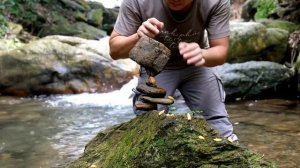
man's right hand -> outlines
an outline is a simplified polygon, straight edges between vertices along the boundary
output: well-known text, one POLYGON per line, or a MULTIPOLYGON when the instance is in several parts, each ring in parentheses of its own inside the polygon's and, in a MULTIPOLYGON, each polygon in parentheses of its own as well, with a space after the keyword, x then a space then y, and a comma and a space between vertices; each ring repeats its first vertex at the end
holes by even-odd
POLYGON ((164 25, 164 24, 165 23, 161 22, 155 18, 151 18, 146 21, 142 23, 142 25, 138 28, 137 33, 139 37, 147 36, 153 38, 158 34, 159 34, 162 29, 164 25))
POLYGON ((110 47, 110 56, 114 59, 128 58, 128 55, 130 51, 134 46, 139 39, 139 38, 143 36, 147 36, 151 38, 153 38, 158 34, 159 34, 162 29, 164 25, 163 22, 158 21, 156 18, 151 18, 146 21, 138 28, 137 32, 129 36, 123 36, 118 33, 114 30, 111 34, 109 43, 110 47))

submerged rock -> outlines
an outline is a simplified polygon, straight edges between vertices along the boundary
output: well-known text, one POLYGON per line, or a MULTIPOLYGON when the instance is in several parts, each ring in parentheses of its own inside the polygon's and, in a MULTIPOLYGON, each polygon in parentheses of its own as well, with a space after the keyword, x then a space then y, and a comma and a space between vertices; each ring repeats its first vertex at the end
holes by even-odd
POLYGON ((150 168, 163 167, 170 168, 177 167, 188 168, 199 167, 204 168, 229 167, 233 168, 258 167, 276 167, 271 163, 264 160, 262 156, 251 151, 244 147, 237 145, 219 137, 218 133, 209 127, 203 119, 195 118, 189 120, 184 116, 177 116, 161 113, 157 111, 150 111, 127 122, 116 126, 99 133, 86 147, 83 155, 77 160, 66 166, 69 168, 80 168, 95 167, 100 168, 123 167, 137 167, 150 168))

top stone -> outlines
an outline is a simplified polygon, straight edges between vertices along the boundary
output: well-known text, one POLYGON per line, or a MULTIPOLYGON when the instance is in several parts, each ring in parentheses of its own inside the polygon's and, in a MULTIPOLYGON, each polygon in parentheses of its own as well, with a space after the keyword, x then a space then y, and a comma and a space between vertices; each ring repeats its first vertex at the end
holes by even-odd
POLYGON ((129 58, 133 60, 146 69, 148 75, 153 76, 155 76, 161 72, 170 58, 171 52, 165 45, 153 39, 146 36, 142 37, 141 37, 134 47, 133 47, 129 53, 129 58))

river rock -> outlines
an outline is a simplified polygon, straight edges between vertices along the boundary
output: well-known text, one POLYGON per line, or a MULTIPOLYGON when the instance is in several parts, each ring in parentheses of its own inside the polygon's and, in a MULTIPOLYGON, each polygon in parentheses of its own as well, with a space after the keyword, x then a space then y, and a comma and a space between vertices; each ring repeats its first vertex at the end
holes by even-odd
POLYGON ((287 50, 287 46, 289 34, 289 32, 283 29, 277 28, 268 28, 261 23, 253 22, 247 22, 232 21, 230 24, 230 52, 228 56, 227 63, 240 63, 248 61, 270 61, 274 62, 281 63, 285 57, 285 54, 287 50))
POLYGON ((147 72, 149 76, 154 76, 161 72, 170 58, 171 52, 165 45, 153 39, 146 36, 142 37, 141 37, 134 47, 133 47, 129 53, 129 58, 130 58, 146 69, 147 72))
POLYGON ((155 110, 146 113, 127 122, 113 127, 101 132, 87 144, 83 154, 80 158, 66 166, 68 168, 84 168, 95 167, 100 168, 123 167, 167 168, 180 167, 188 168, 193 167, 206 168, 229 167, 258 167, 271 168, 276 166, 270 162, 265 160, 264 157, 246 148, 241 145, 237 145, 227 140, 220 137, 217 132, 210 128, 204 119, 196 118, 189 120, 184 116, 175 116, 167 114, 161 114, 155 110))
POLYGON ((174 103, 174 100, 169 98, 155 98, 147 96, 141 96, 141 100, 146 101, 144 102, 159 104, 166 105, 170 105, 174 103))
POLYGON ((88 92, 90 93, 99 92, 109 92, 121 88, 125 83, 129 82, 132 78, 131 72, 125 70, 115 65, 111 58, 103 55, 101 53, 94 49, 89 44, 93 43, 100 44, 96 41, 92 41, 76 37, 58 36, 49 36, 49 37, 37 40, 12 50, 0 52, 0 94, 21 96, 53 94, 68 94, 88 92))
POLYGON ((152 87, 148 86, 145 84, 139 84, 136 88, 138 91, 151 97, 155 97, 160 98, 165 96, 166 95, 166 91, 162 88, 158 87, 152 87))
POLYGON ((231 64, 227 63, 223 65, 216 67, 218 73, 225 89, 226 93, 228 99, 237 98, 248 96, 253 96, 258 95, 268 90, 274 88, 275 91, 278 85, 282 84, 291 80, 294 74, 291 69, 283 65, 277 63, 266 61, 248 61, 250 62, 231 64))
POLYGON ((153 103, 149 103, 149 102, 146 103, 142 101, 136 101, 135 104, 135 108, 138 110, 148 111, 152 110, 157 109, 157 105, 153 103))

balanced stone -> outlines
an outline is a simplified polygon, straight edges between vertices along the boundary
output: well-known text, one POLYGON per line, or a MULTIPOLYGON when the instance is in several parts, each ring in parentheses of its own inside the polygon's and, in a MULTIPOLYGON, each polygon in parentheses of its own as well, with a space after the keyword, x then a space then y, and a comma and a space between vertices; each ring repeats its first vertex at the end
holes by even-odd
POLYGON ((145 84, 139 84, 136 88, 138 91, 151 97, 155 97, 160 98, 164 97, 166 95, 166 91, 162 88, 158 87, 151 87, 145 84))
POLYGON ((170 57, 171 53, 169 49, 163 44, 149 37, 145 36, 146 37, 141 37, 129 53, 129 58, 130 58, 140 65, 145 68, 147 73, 148 77, 145 83, 140 83, 135 89, 140 92, 142 96, 135 104, 136 110, 146 110, 148 111, 157 109, 157 104, 168 105, 173 104, 174 100, 168 98, 164 98, 166 94, 166 92, 164 89, 157 86, 155 76, 159 74, 163 69, 167 63, 170 57))
POLYGON ((153 103, 147 103, 140 101, 136 101, 135 104, 135 108, 138 110, 143 110, 148 111, 157 109, 157 105, 153 103))
POLYGON ((174 103, 174 100, 169 98, 154 98, 147 96, 142 96, 141 99, 142 100, 146 102, 165 105, 170 105, 174 103))
POLYGON ((145 36, 146 37, 141 37, 134 47, 133 47, 129 53, 129 58, 130 58, 146 69, 148 75, 153 76, 155 76, 161 72, 170 58, 171 52, 165 45, 149 37, 145 36))

